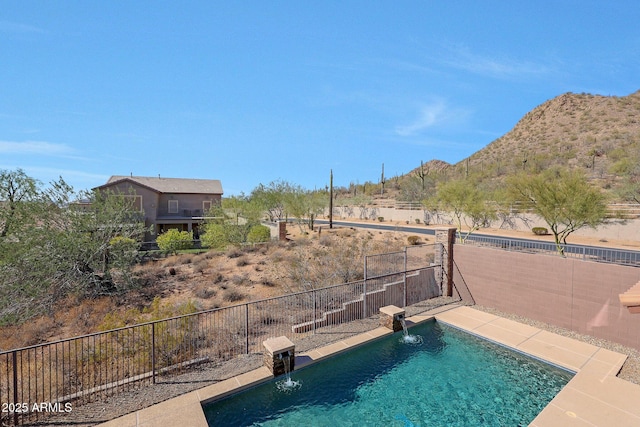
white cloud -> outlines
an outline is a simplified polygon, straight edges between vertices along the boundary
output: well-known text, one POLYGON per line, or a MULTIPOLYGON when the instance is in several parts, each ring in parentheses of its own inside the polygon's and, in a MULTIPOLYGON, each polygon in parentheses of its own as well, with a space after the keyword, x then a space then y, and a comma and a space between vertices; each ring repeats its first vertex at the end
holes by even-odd
POLYGON ((0 32, 17 33, 44 33, 45 31, 37 27, 32 26, 24 24, 11 22, 7 21, 0 21, 0 32))
POLYGON ((495 57, 479 55, 472 52, 465 46, 456 46, 450 49, 451 54, 449 58, 441 59, 440 62, 444 64, 455 68, 462 69, 475 74, 485 75, 496 78, 542 75, 548 74, 552 69, 547 65, 530 61, 523 61, 505 57, 495 57))
POLYGON ((27 141, 23 142, 5 141, 0 141, 0 153, 17 154, 37 154, 45 156, 67 156, 73 154, 74 150, 69 146, 65 144, 58 144, 41 141, 27 141))
POLYGON ((412 136, 417 134, 446 120, 448 116, 446 106, 443 101, 436 101, 435 103, 422 107, 419 112, 417 119, 408 125, 398 126, 394 129, 396 133, 401 136, 412 136))

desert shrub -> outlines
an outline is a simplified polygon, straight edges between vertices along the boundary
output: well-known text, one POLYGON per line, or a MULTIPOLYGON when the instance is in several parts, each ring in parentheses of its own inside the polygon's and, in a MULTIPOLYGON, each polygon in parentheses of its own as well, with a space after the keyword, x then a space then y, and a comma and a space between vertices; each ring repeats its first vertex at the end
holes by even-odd
POLYGON ((380 216, 378 218, 379 223, 380 222, 384 222, 384 217, 380 216))
POLYGON ((183 254, 185 255, 180 255, 176 261, 176 264, 181 264, 183 265, 190 264, 193 262, 193 258, 192 256, 188 254, 183 254))
POLYGON ((272 254, 271 259, 272 262, 277 263, 281 262, 286 259, 285 253, 283 251, 279 250, 277 251, 276 251, 272 254))
POLYGON ((216 290, 205 285, 201 286, 198 286, 198 287, 194 289, 194 296, 201 299, 208 299, 214 297, 216 294, 216 290))
POLYGON ((224 294, 223 299, 229 302, 235 302, 240 301, 244 298, 244 294, 241 292, 237 290, 233 289, 228 289, 224 294))
POLYGON ((420 242, 420 237, 415 235, 411 235, 407 237, 407 240, 410 245, 418 245, 420 242))
POLYGON ((534 227, 532 230, 532 232, 536 235, 547 235, 548 233, 548 232, 547 228, 543 227, 534 227))
POLYGON ((268 279, 267 278, 263 278, 260 280, 260 284, 261 284, 268 287, 272 287, 276 286, 276 284, 268 279))
POLYGON ((418 218, 415 218, 415 220, 416 224, 420 224, 421 222, 422 221, 418 218))
POLYGON ((233 275, 230 280, 235 285, 242 285, 248 283, 248 276, 245 274, 241 274, 243 275, 233 275))
POLYGON ((239 245, 247 241, 247 237, 249 230, 249 225, 244 225, 210 223, 206 225, 204 234, 201 236, 201 240, 204 245, 216 249, 224 249, 230 245, 239 245))
POLYGON ((231 259, 236 258, 242 257, 244 253, 239 249, 237 248, 233 248, 227 252, 227 257, 231 259))
POLYGON ((201 236, 201 240, 204 245, 211 248, 216 249, 225 249, 228 243, 224 226, 220 224, 208 224, 206 228, 206 232, 201 236))
POLYGON ((242 267, 246 266, 250 264, 247 258, 243 256, 236 259, 236 266, 241 267, 242 267))
POLYGON ((259 224, 251 227, 247 235, 247 242, 251 243, 255 243, 268 242, 271 237, 271 233, 269 227, 259 224))
POLYGON ((323 246, 330 246, 332 242, 332 238, 328 235, 324 235, 319 238, 319 244, 323 246))
POLYGON ((176 229, 170 229, 157 237, 156 242, 161 250, 174 253, 180 250, 189 249, 193 247, 193 236, 192 232, 180 231, 176 229))
POLYGON ((209 264, 207 259, 200 259, 194 263, 193 266, 193 271, 196 273, 204 273, 204 272, 208 267, 209 264))

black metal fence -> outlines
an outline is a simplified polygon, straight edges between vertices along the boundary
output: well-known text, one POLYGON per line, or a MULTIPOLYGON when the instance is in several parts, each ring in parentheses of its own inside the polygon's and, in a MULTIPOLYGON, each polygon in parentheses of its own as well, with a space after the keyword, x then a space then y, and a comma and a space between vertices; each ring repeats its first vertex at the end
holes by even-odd
POLYGON ((360 281, 185 315, 29 347, 0 352, 0 425, 18 425, 30 420, 38 419, 51 410, 64 411, 70 401, 76 405, 124 392, 143 383, 155 383, 158 378, 181 374, 199 364, 222 362, 243 354, 262 353, 262 341, 272 337, 286 336, 295 341, 319 330, 377 314, 380 307, 392 304, 400 306, 410 305, 440 295, 440 288, 436 282, 433 244, 396 253, 366 256, 366 268, 373 266, 378 273, 360 281))
POLYGON ((488 236, 471 234, 464 240, 464 244, 496 248, 505 250, 532 253, 541 253, 551 255, 561 255, 568 258, 579 259, 586 261, 591 261, 640 267, 640 251, 636 251, 583 245, 565 244, 560 245, 561 252, 555 243, 551 242, 488 236))

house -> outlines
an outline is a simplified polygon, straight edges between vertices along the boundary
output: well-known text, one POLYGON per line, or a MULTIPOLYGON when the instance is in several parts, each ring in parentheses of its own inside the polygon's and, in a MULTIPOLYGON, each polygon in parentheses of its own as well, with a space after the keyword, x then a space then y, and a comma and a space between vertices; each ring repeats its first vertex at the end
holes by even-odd
POLYGON ((220 180, 153 177, 132 176, 112 176, 105 184, 93 189, 100 191, 111 191, 134 198, 134 204, 143 214, 146 226, 151 229, 151 233, 144 240, 154 240, 157 235, 171 228, 175 228, 181 231, 194 231, 194 236, 198 237, 198 227, 213 205, 220 204, 223 192, 220 180))

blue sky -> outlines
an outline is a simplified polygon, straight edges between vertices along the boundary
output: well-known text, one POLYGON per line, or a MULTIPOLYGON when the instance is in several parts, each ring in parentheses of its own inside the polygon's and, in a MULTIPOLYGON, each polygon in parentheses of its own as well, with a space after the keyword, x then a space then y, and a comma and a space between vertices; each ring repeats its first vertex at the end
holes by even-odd
POLYGON ((61 176, 79 191, 101 185, 112 175, 130 175, 220 179, 226 195, 250 192, 258 184, 280 179, 311 188, 326 186, 332 168, 336 185, 378 180, 384 163, 386 177, 404 173, 431 159, 459 162, 510 130, 525 113, 547 100, 566 92, 624 96, 640 89, 640 3, 636 1, 322 1, 54 1, 4 0, 0 8, 0 169, 22 169, 45 184, 61 176))

